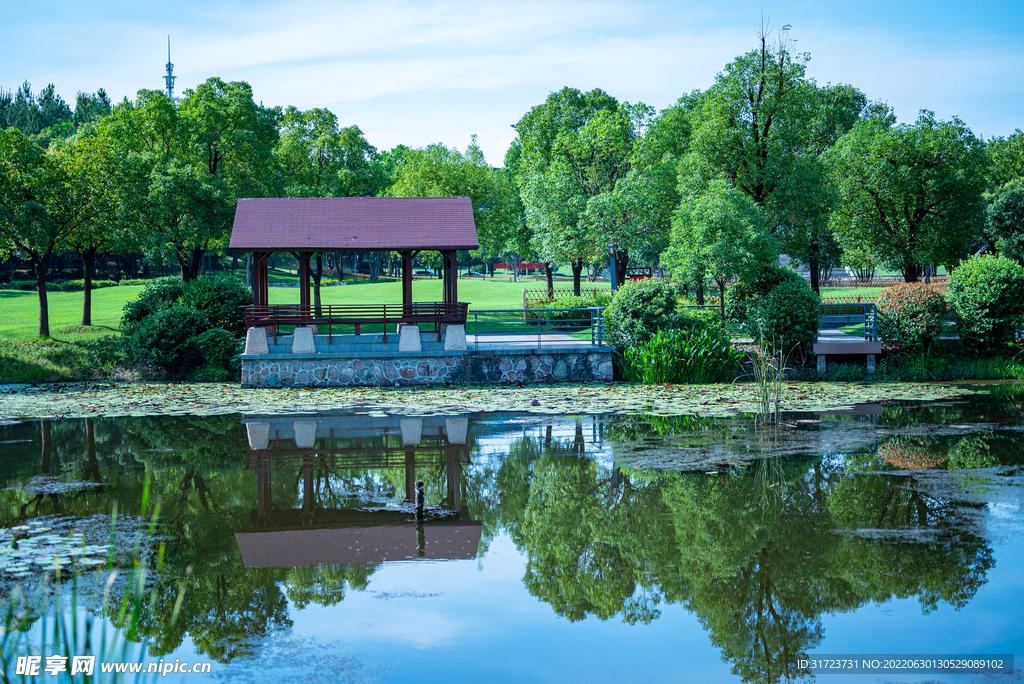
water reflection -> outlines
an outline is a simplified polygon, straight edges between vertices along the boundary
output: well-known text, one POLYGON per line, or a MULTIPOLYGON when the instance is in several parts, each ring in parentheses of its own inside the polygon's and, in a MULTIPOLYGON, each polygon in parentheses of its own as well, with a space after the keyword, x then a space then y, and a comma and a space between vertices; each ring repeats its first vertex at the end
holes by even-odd
POLYGON ((349 416, 312 420, 245 420, 248 442, 246 468, 255 474, 256 507, 250 511, 248 528, 235 534, 245 567, 284 567, 382 562, 423 558, 433 560, 475 558, 480 542, 481 524, 469 519, 462 502, 462 470, 471 463, 467 440, 468 418, 414 418, 349 416), (400 473, 404 486, 404 506, 354 507, 344 475, 354 473, 363 478, 362 492, 373 491, 400 473), (439 507, 427 509, 427 515, 414 511, 417 468, 444 471, 445 495, 439 507), (274 478, 297 483, 298 495, 289 486, 280 503, 274 504, 274 478))
MULTIPOLYGON (((139 511, 145 487, 161 502, 165 570, 154 582, 139 632, 153 653, 171 653, 189 636, 198 651, 222 663, 251 657, 313 605, 334 606, 343 620, 346 595, 365 590, 386 564, 485 559, 495 538, 506 535, 523 557, 522 587, 568 623, 594 618, 621 621, 623 629, 639 629, 680 608, 695 616, 733 672, 745 681, 773 682, 802 676, 795 663, 824 642, 824 617, 895 599, 916 598, 925 614, 943 605, 962 609, 989 580, 995 557, 986 530, 992 502, 1007 496, 999 483, 1020 484, 1020 411, 1004 398, 926 406, 878 406, 840 414, 794 414, 780 431, 755 430, 749 421, 686 417, 386 416, 125 418, 30 423, 0 427, 0 476, 11 489, 0 492, 0 512, 4 528, 43 514, 84 520, 119 503, 120 510, 139 511), (425 520, 415 521, 415 482, 424 482, 425 520), (181 582, 187 587, 178 620, 170 621, 181 582)), ((490 613, 486 601, 478 607, 482 620, 490 613)))

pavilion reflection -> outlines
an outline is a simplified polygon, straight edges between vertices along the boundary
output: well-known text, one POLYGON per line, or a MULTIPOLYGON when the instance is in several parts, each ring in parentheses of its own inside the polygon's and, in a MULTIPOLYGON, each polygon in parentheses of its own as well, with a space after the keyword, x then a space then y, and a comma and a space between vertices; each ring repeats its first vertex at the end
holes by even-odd
POLYGON ((424 559, 447 560, 476 558, 482 525, 469 519, 463 500, 463 469, 470 464, 467 417, 374 417, 361 415, 321 418, 245 419, 248 441, 246 468, 254 473, 256 508, 250 511, 248 528, 235 533, 245 567, 286 567, 424 559), (340 505, 334 500, 328 501, 319 483, 333 474, 358 472, 369 477, 392 474, 404 469, 404 501, 396 495, 386 506, 340 505), (432 501, 428 520, 414 520, 417 469, 443 473, 445 489, 440 501, 432 501), (287 490, 283 496, 281 483, 295 482, 300 491, 287 490))

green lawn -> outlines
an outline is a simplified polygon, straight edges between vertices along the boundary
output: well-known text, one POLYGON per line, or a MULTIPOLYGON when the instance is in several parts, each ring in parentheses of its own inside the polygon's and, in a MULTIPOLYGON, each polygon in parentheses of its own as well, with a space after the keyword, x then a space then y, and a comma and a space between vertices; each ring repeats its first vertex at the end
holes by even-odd
POLYGON ((829 297, 855 297, 859 296, 868 301, 870 301, 878 296, 885 288, 821 288, 820 294, 823 299, 829 297))
MULTIPOLYGON (((137 296, 144 286, 118 286, 97 289, 92 292, 92 316, 93 326, 86 328, 80 327, 84 293, 80 292, 48 292, 49 312, 51 335, 59 339, 89 339, 118 331, 121 313, 125 303, 137 296)), ((17 340, 26 340, 37 336, 39 311, 38 297, 35 291, 0 290, 0 337, 17 340)))
MULTIPOLYGON (((138 295, 143 286, 118 286, 93 290, 93 326, 84 329, 80 326, 83 292, 52 292, 48 294, 51 332, 56 339, 81 340, 117 332, 123 305, 138 295)), ((521 309, 523 288, 541 289, 544 281, 513 282, 500 279, 459 279, 459 300, 470 303, 471 310, 492 309, 521 309)), ((25 340, 35 338, 38 328, 38 300, 35 291, 0 290, 0 339, 25 340)), ((401 304, 401 283, 397 281, 383 281, 374 283, 367 282, 322 288, 322 303, 327 304, 401 304)), ((413 284, 414 301, 440 301, 442 281, 434 279, 416 279, 413 284)), ((299 303, 299 288, 270 287, 270 304, 284 304, 299 303)), ((881 288, 828 288, 822 290, 822 296, 873 296, 881 292, 881 288)), ((288 279, 287 272, 279 272, 278 278, 283 281, 288 279)), ((559 282, 559 287, 570 285, 559 282)))

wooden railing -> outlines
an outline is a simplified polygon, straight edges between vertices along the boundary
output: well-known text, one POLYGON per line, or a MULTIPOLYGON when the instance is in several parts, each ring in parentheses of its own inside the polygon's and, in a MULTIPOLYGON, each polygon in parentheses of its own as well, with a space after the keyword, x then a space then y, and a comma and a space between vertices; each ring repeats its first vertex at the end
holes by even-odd
POLYGON ((415 325, 433 324, 440 340, 442 325, 447 324, 465 325, 469 303, 417 302, 412 304, 376 305, 321 305, 319 316, 313 306, 284 305, 248 306, 243 307, 246 328, 269 326, 273 328, 272 333, 276 337, 278 326, 305 326, 309 325, 326 326, 330 344, 332 340, 334 325, 353 325, 356 336, 360 334, 362 325, 382 325, 384 329, 384 342, 387 342, 387 326, 401 324, 415 325))

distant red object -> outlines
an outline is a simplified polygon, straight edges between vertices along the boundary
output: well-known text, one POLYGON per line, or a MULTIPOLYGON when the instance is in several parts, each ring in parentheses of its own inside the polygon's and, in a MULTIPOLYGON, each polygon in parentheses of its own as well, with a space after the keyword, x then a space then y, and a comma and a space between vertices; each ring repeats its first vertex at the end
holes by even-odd
MULTIPOLYGON (((519 264, 519 270, 538 270, 543 268, 543 264, 535 262, 525 262, 519 264)), ((510 270, 514 269, 514 265, 509 263, 497 263, 494 268, 510 270)))

